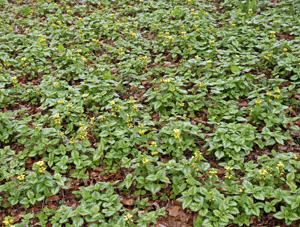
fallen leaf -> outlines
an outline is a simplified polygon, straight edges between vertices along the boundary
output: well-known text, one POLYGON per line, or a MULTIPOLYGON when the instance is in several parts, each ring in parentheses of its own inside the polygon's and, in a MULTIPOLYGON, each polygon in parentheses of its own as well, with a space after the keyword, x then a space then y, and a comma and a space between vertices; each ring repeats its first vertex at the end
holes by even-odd
POLYGON ((179 206, 171 206, 168 210, 170 216, 175 217, 179 216, 181 207, 179 206))
POLYGON ((133 204, 133 199, 124 199, 120 201, 122 202, 121 203, 125 205, 132 206, 133 204))

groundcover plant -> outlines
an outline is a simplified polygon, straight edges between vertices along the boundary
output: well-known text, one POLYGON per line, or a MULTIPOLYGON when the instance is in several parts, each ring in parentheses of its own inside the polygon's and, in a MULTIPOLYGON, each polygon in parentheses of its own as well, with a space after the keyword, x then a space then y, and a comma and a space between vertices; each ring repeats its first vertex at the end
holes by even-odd
POLYGON ((300 2, 296 0, 271 1, 209 0, 35 0, 0 0, 0 222, 5 226, 68 226, 113 227, 154 226, 161 227, 186 226, 207 227, 238 226, 298 226, 300 222, 300 53, 300 2))

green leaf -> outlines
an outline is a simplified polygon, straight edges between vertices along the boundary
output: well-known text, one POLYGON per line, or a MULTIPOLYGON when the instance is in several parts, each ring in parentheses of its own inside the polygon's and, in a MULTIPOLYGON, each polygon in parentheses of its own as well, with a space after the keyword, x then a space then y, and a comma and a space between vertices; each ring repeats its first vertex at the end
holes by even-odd
POLYGON ((152 181, 156 181, 157 179, 156 175, 152 174, 150 176, 149 174, 146 178, 147 180, 152 181))
POLYGON ((61 51, 65 49, 63 45, 61 44, 60 43, 57 49, 59 51, 61 51))
POLYGON ((161 187, 161 185, 159 184, 149 183, 145 186, 145 190, 146 189, 152 193, 154 195, 158 192, 160 191, 161 187))
POLYGON ((127 189, 131 186, 132 182, 132 178, 131 180, 132 176, 132 174, 128 174, 124 180, 125 185, 127 189))
POLYGON ((231 72, 233 73, 241 71, 240 70, 238 66, 231 66, 231 72))
POLYGON ((182 197, 182 205, 183 209, 186 209, 188 206, 189 208, 189 206, 192 202, 192 198, 190 197, 182 197))
POLYGON ((35 196, 33 191, 32 190, 28 190, 27 193, 27 197, 30 199, 34 198, 34 196, 35 196))
POLYGON ((273 215, 273 216, 278 219, 284 219, 285 217, 284 213, 281 211, 278 212, 273 215))
POLYGON ((79 227, 83 226, 84 222, 83 218, 79 217, 73 217, 72 220, 73 218, 73 223, 74 227, 79 227))
POLYGON ((223 151, 219 150, 218 149, 215 153, 215 155, 218 160, 225 156, 225 153, 223 151))

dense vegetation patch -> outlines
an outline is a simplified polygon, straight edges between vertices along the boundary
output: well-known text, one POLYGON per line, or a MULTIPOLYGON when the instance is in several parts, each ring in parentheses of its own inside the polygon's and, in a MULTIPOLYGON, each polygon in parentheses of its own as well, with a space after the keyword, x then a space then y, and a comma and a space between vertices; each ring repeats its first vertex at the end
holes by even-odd
POLYGON ((80 1, 62 0, 0 0, 0 202, 1 220, 5 226, 102 226, 203 226, 207 227, 263 225, 268 226, 299 224, 300 216, 300 58, 300 2, 293 0, 274 1, 200 0, 84 0, 80 1))

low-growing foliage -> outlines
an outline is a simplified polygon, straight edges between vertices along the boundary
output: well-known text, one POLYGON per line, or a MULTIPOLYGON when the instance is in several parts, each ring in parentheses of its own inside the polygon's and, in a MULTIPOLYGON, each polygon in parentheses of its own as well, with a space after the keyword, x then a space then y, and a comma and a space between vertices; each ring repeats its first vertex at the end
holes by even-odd
POLYGON ((300 164, 299 160, 300 142, 300 95, 299 20, 300 2, 292 0, 277 1, 199 0, 124 0, 114 1, 104 0, 60 1, 46 0, 31 1, 23 0, 0 0, 0 221, 6 226, 81 226, 102 227, 165 226, 178 225, 206 227, 265 225, 296 225, 300 219, 300 164))

